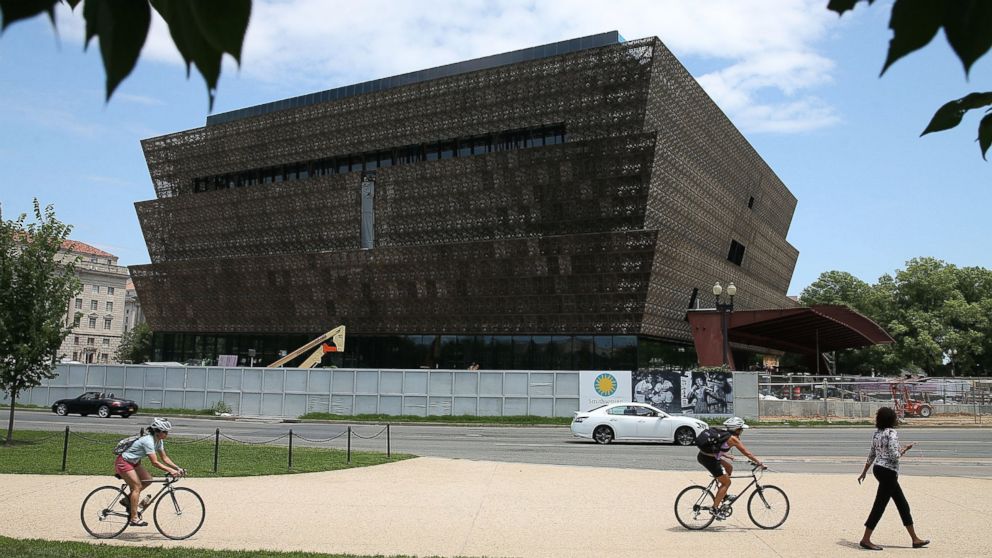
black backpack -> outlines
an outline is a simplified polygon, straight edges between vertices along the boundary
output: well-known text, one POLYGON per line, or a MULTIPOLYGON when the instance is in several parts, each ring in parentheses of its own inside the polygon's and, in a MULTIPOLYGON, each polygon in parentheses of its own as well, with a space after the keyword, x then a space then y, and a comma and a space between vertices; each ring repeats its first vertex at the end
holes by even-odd
POLYGON ((713 427, 710 427, 699 434, 694 442, 701 452, 705 453, 714 454, 720 451, 724 443, 732 436, 731 432, 713 427))

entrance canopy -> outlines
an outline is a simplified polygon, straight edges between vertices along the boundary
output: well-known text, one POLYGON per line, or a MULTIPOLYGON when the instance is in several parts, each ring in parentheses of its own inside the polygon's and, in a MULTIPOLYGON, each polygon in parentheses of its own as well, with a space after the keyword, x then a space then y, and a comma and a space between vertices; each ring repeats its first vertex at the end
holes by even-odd
MULTIPOLYGON (((688 314, 700 365, 705 366, 719 366, 724 363, 724 345, 723 331, 725 326, 728 342, 752 345, 772 349, 815 356, 830 351, 893 343, 894 339, 877 324, 868 318, 845 306, 829 305, 815 305, 810 307, 781 309, 736 311, 724 314, 716 310, 692 310, 688 314)), ((732 355, 727 351, 726 364, 734 368, 732 355)))

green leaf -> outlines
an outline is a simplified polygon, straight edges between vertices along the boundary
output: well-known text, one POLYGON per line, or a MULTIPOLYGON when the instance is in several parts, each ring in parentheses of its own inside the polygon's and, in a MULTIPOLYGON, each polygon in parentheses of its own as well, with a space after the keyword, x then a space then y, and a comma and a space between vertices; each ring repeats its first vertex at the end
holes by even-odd
MULTIPOLYGON (((853 10, 859 0, 830 0, 827 6, 828 10, 834 11, 842 16, 844 12, 853 10)), ((868 4, 870 4, 875 0, 867 0, 868 4)))
POLYGON ((204 38, 216 49, 222 52, 231 54, 239 64, 244 39, 250 17, 252 4, 251 0, 214 0, 210 2, 192 2, 191 7, 193 15, 204 38))
POLYGON ((986 155, 988 150, 992 144, 992 114, 987 114, 980 122, 978 139, 983 159, 987 160, 986 155))
POLYGON ((47 13, 54 26, 55 21, 54 10, 55 3, 59 0, 0 0, 0 14, 2 14, 2 24, 0 24, 0 32, 6 30, 9 25, 17 21, 31 18, 43 12, 47 13))
POLYGON ((190 64, 194 64, 207 83, 210 110, 212 110, 217 81, 220 75, 222 51, 212 46, 203 34, 193 14, 192 0, 151 0, 152 5, 168 24, 173 41, 186 62, 188 78, 190 71, 190 64))
POLYGON ((992 104, 992 92, 984 92, 982 93, 972 93, 962 98, 944 104, 935 114, 926 128, 921 134, 921 136, 934 132, 946 130, 954 127, 958 125, 966 112, 972 109, 978 108, 992 104))
POLYGON ((992 44, 992 4, 986 0, 957 0, 946 3, 945 13, 943 24, 948 41, 963 64, 966 76, 975 61, 987 52, 992 44))
POLYGON ((84 5, 83 15, 86 20, 86 45, 94 37, 98 37, 106 75, 106 97, 108 101, 113 92, 123 79, 128 76, 135 66, 148 33, 151 19, 151 11, 146 1, 122 0, 87 0, 84 5))
POLYGON ((940 27, 944 10, 944 0, 896 0, 892 10, 889 26, 893 33, 888 52, 881 74, 900 58, 927 45, 933 38, 940 27))

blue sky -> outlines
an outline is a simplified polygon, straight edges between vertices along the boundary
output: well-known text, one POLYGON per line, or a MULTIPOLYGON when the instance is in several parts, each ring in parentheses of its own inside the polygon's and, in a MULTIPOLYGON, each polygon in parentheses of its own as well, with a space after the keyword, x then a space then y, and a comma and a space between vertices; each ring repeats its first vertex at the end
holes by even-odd
MULTIPOLYGON (((789 294, 797 294, 826 270, 845 270, 868 282, 901 268, 912 257, 932 256, 956 265, 992 268, 992 252, 989 248, 992 164, 982 160, 975 140, 979 115, 972 115, 953 131, 918 137, 935 110, 945 102, 987 87, 991 56, 973 66, 969 81, 941 33, 928 47, 896 63, 883 78, 878 77, 887 48, 889 4, 862 5, 842 18, 826 10, 826 0, 594 2, 561 0, 488 2, 480 0, 414 2, 373 0, 357 4, 323 0, 255 1, 241 69, 228 60, 220 80, 215 113, 481 56, 617 29, 628 39, 657 35, 695 76, 799 200, 788 240, 801 251, 789 294)), ((59 218, 76 226, 72 237, 118 255, 123 265, 149 262, 132 203, 155 197, 139 144, 141 139, 202 126, 209 111, 205 85, 194 69, 190 80, 163 24, 156 20, 138 66, 107 104, 104 100, 104 76, 96 42, 84 54, 82 17, 61 7, 57 35, 44 17, 12 25, 0 39, 0 201, 5 219, 30 210, 32 197, 54 205, 59 218)))

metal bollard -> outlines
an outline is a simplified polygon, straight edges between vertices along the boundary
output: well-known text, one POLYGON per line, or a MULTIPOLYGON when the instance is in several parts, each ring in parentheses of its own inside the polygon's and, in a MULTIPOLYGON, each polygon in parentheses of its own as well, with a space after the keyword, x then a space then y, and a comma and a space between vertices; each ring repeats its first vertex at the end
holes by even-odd
POLYGON ((215 446, 214 455, 213 472, 216 473, 218 472, 218 467, 219 445, 219 427, 215 431, 215 446))
POLYGON ((289 431, 289 459, 288 466, 291 470, 293 466, 293 432, 291 428, 289 431))
POLYGON ((69 426, 66 426, 65 429, 63 451, 61 471, 66 471, 67 455, 68 443, 70 428, 69 430, 69 426))
POLYGON ((388 423, 386 428, 387 440, 387 458, 391 458, 391 454, 390 433, 390 426, 388 423))
POLYGON ((350 465, 351 461, 351 437, 352 429, 349 425, 347 432, 348 436, 347 441, 347 461, 350 465))

